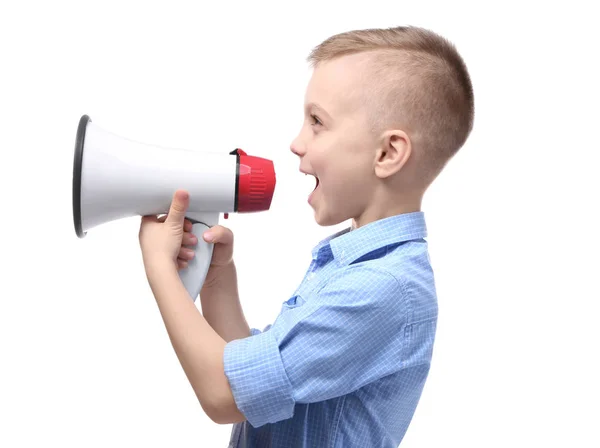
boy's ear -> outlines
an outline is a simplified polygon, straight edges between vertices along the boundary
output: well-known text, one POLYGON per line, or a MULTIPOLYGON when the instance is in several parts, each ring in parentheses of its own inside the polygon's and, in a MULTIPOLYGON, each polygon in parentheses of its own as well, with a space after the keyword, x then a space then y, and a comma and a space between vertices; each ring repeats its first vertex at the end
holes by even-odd
POLYGON ((401 130, 389 130, 382 135, 380 148, 377 150, 375 162, 375 172, 378 177, 383 178, 389 177, 401 170, 408 160, 412 151, 412 146, 411 141, 407 133, 401 130))

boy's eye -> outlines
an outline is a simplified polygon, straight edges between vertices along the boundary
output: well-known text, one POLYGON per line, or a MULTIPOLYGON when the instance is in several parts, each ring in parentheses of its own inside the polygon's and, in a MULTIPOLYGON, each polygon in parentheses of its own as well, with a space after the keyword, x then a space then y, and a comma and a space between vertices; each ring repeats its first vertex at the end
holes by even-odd
POLYGON ((313 125, 320 125, 322 124, 316 115, 310 114, 312 115, 310 115, 313 120, 313 125))

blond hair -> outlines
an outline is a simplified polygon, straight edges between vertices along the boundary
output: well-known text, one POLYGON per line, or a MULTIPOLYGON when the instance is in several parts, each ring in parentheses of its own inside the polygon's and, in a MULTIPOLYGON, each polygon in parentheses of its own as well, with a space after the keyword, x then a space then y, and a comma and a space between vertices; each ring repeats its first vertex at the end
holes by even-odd
POLYGON ((322 62, 357 53, 369 53, 372 57, 368 58, 366 76, 362 98, 365 104, 370 108, 372 129, 379 131, 382 126, 402 126, 409 135, 422 169, 420 175, 423 182, 428 186, 447 163, 465 143, 473 127, 474 113, 474 100, 472 84, 465 63, 452 43, 434 32, 414 26, 400 26, 395 28, 354 30, 331 36, 313 49, 307 59, 313 68, 322 62))

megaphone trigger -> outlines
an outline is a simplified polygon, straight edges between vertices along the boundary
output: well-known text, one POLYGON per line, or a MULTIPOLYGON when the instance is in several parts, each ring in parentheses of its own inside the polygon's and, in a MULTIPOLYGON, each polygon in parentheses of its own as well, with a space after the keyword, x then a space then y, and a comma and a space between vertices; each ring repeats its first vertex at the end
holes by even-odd
POLYGON ((179 275, 182 282, 193 300, 197 298, 203 285, 211 263, 214 244, 206 241, 201 237, 205 231, 218 224, 219 213, 188 213, 185 218, 192 222, 192 234, 197 236, 197 243, 193 246, 186 246, 195 251, 195 257, 188 261, 188 267, 179 271, 179 275))

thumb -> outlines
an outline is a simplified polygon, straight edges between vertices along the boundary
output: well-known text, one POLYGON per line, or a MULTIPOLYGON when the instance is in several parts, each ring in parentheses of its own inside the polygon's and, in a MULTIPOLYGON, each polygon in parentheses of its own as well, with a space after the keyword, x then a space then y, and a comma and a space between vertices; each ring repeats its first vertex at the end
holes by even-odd
POLYGON ((184 190, 177 190, 174 194, 170 209, 165 220, 166 223, 177 224, 183 226, 187 209, 189 206, 189 193, 184 190))

